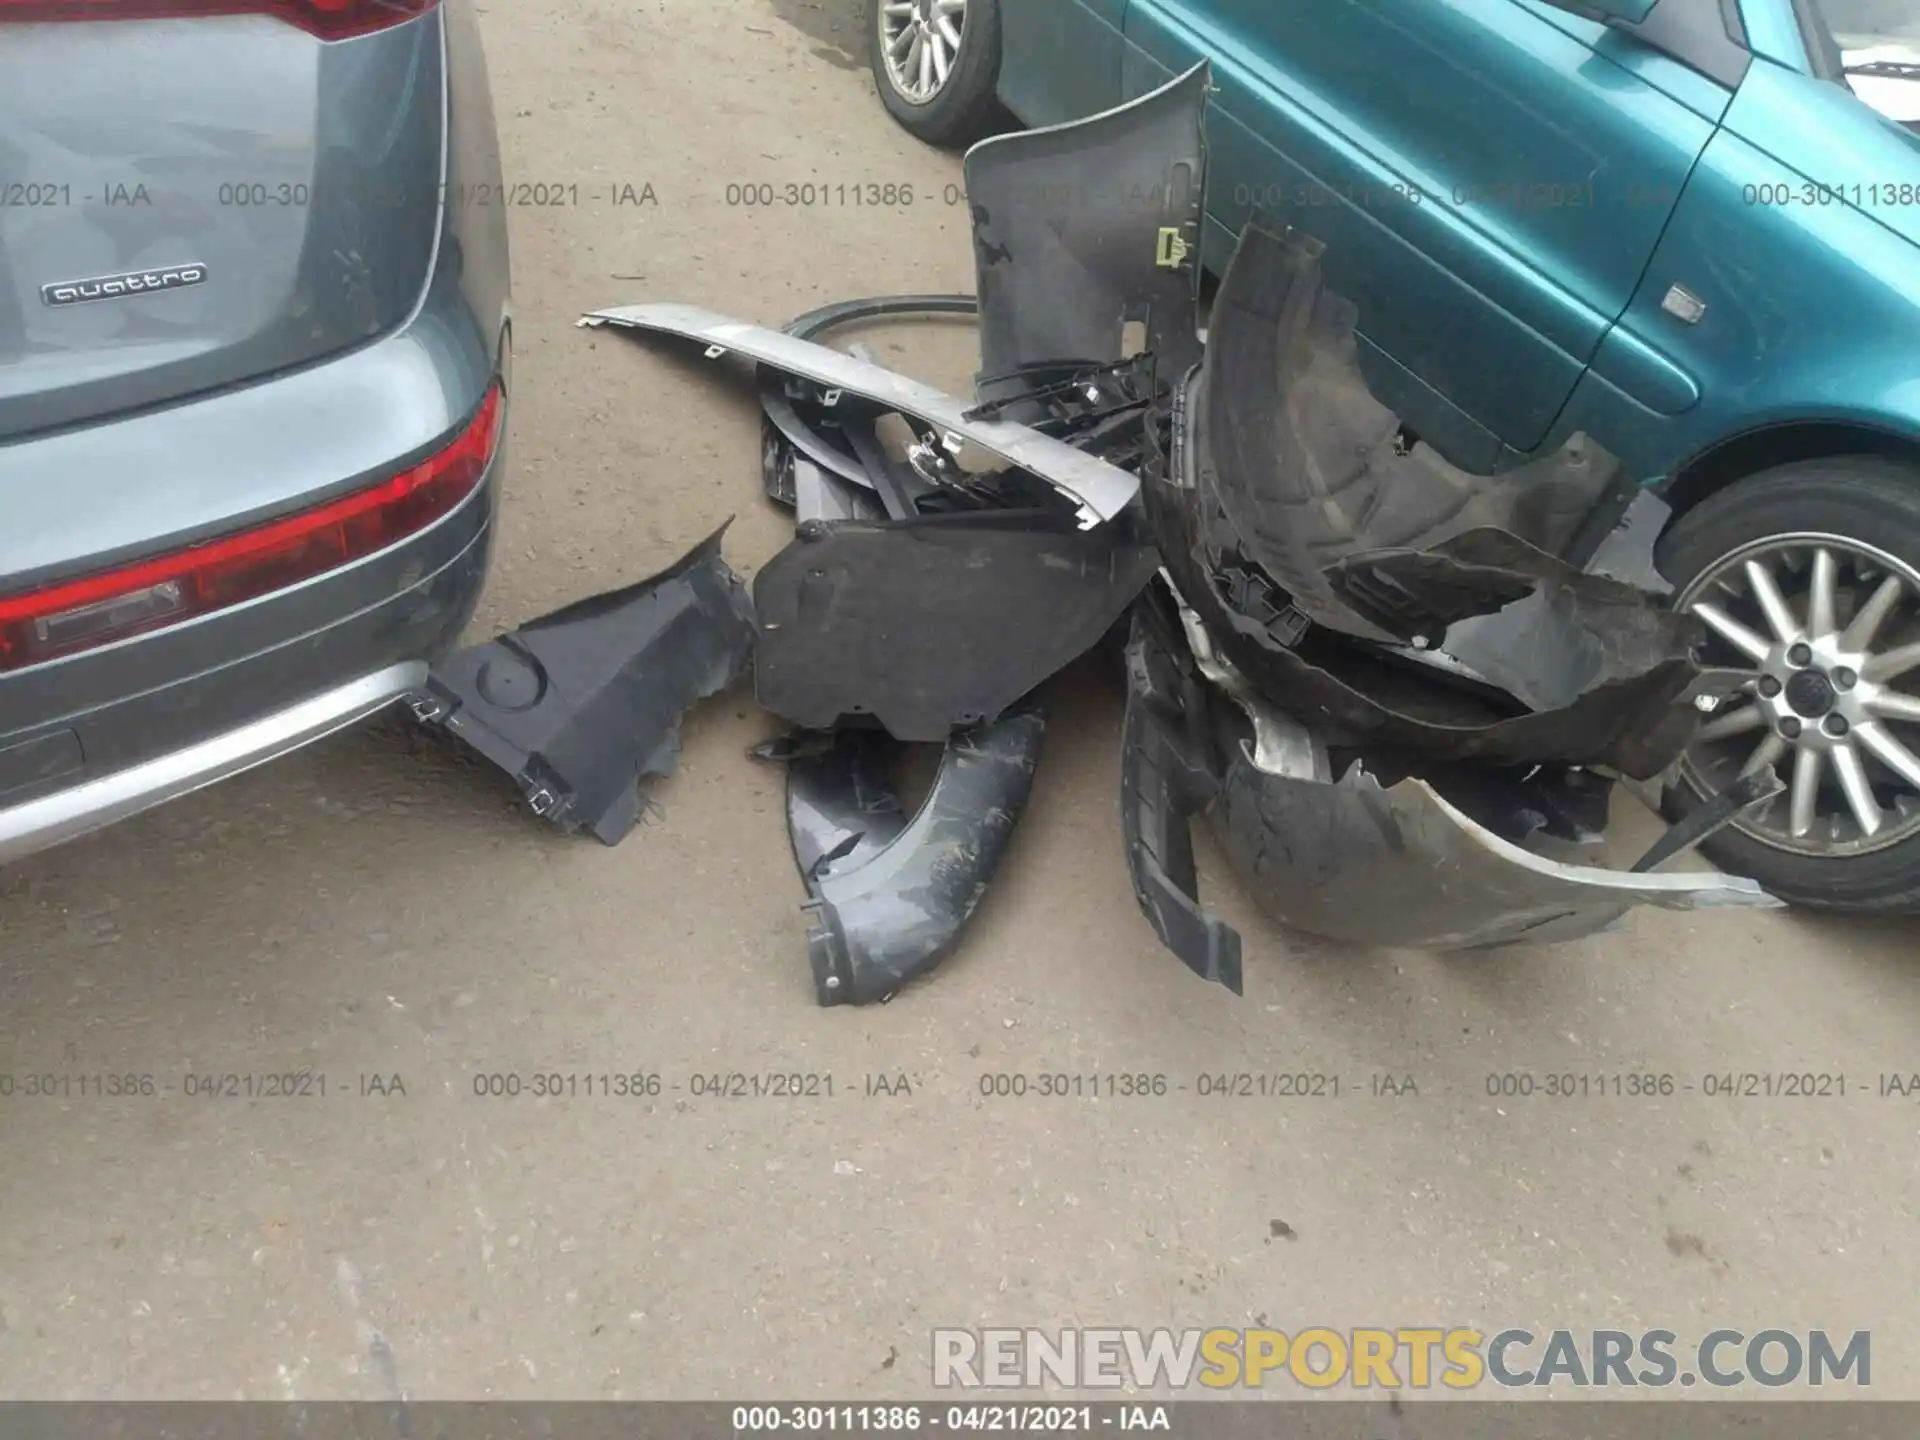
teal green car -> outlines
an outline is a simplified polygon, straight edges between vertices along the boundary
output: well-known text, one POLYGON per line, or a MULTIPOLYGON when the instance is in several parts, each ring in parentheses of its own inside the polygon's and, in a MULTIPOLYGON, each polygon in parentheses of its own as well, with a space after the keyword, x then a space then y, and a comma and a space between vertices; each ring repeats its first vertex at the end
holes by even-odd
POLYGON ((1754 671, 1747 699, 1715 714, 1686 758, 1669 804, 1684 812, 1755 767, 1777 765, 1789 791, 1708 845, 1715 860, 1795 902, 1849 911, 1920 911, 1920 0, 870 0, 874 71, 882 100, 907 129, 936 145, 973 139, 1004 109, 1034 127, 1080 118, 1144 95, 1206 58, 1213 67, 1206 264, 1219 271, 1249 218, 1264 216, 1324 241, 1327 284, 1354 302, 1368 387, 1453 465, 1481 475, 1510 470, 1588 435, 1673 510, 1656 555, 1678 603, 1707 622, 1718 663, 1754 671))

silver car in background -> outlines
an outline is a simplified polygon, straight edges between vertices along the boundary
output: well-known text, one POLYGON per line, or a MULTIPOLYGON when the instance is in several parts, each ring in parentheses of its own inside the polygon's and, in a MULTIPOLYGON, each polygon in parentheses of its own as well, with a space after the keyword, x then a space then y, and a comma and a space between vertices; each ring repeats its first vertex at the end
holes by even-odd
POLYGON ((496 131, 472 0, 0 0, 0 863, 57 843, 270 759, 370 714, 415 688, 469 620, 486 574, 500 485, 510 366, 509 266, 496 131))

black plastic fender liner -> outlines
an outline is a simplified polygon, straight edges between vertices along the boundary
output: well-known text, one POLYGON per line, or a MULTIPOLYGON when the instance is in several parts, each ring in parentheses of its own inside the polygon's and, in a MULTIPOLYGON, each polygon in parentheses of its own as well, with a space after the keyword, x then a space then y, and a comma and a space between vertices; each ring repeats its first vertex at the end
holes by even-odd
POLYGON ((814 734, 815 748, 801 748, 787 758, 787 802, 790 842, 802 877, 811 893, 823 870, 853 871, 897 840, 909 821, 892 783, 890 765, 900 745, 879 731, 851 729, 828 735, 814 734))
MULTIPOLYGON (((1593 686, 1565 707, 1533 714, 1495 687, 1458 680, 1312 625, 1281 637, 1270 613, 1249 614, 1218 568, 1210 567, 1201 531, 1224 524, 1198 474, 1194 453, 1211 373, 1203 369, 1176 393, 1164 423, 1149 428, 1152 444, 1141 481, 1148 530, 1155 537, 1175 586, 1229 660, 1261 694, 1305 724, 1329 746, 1381 748, 1442 760, 1609 767, 1638 780, 1662 774, 1690 743, 1701 719, 1691 702, 1704 676, 1693 660, 1671 656, 1636 675, 1593 686)), ((1317 581, 1328 596, 1334 590, 1324 572, 1317 581)), ((1344 612, 1357 615, 1344 600, 1334 600, 1344 612)))
POLYGON ((1382 643, 1396 638, 1387 628, 1353 609, 1326 578, 1325 570, 1359 552, 1386 549, 1426 550, 1466 530, 1503 529, 1549 554, 1558 555, 1623 474, 1618 460, 1579 435, 1560 450, 1513 470, 1485 477, 1459 469, 1405 431, 1398 417, 1371 396, 1355 358, 1355 307, 1322 286, 1322 243, 1303 235, 1278 232, 1257 221, 1245 227, 1210 316, 1205 387, 1194 397, 1197 482, 1216 512, 1197 536, 1215 553, 1238 548, 1265 569, 1313 622, 1351 636, 1382 643))
POLYGON ((1138 904, 1162 943, 1200 978, 1221 984, 1237 996, 1243 994, 1242 941, 1238 931, 1206 910, 1200 902, 1190 823, 1214 801, 1218 786, 1209 761, 1202 717, 1205 703, 1165 642, 1164 627, 1155 625, 1155 598, 1149 597, 1137 605, 1126 653, 1128 687, 1121 753, 1121 820, 1129 874, 1138 904))
POLYGON ((971 213, 981 320, 982 371, 976 387, 984 400, 996 397, 1001 379, 1049 362, 1109 363, 1126 359, 1125 326, 1137 322, 1165 380, 1174 380, 1200 358, 1197 324, 1200 247, 1207 169, 1205 114, 1211 87, 1211 67, 1205 61, 1159 89, 1117 108, 1081 120, 982 140, 968 151, 963 165, 971 213))
POLYGON ((756 634, 746 587, 721 556, 726 524, 665 571, 625 588, 581 600, 488 642, 456 652, 431 670, 426 689, 407 698, 415 720, 451 735, 516 779, 532 810, 566 832, 588 830, 606 845, 616 844, 633 828, 641 812, 640 780, 670 773, 678 761, 680 717, 698 700, 724 689, 747 670, 756 634))
POLYGON ((901 741, 943 742, 954 731, 993 720, 1103 638, 1159 567, 1156 551, 1125 538, 1123 525, 1082 532, 1058 511, 980 511, 885 523, 849 522, 801 525, 796 539, 756 575, 753 589, 761 628, 755 658, 756 696, 762 707, 804 729, 830 730, 845 720, 868 716, 901 741))
POLYGON ((1632 683, 1662 666, 1689 667, 1707 639, 1705 625, 1694 617, 1677 613, 1628 584, 1580 571, 1506 531, 1482 528, 1461 533, 1430 549, 1361 552, 1329 567, 1328 578, 1353 608, 1408 639, 1434 646, 1538 712, 1567 707, 1601 686, 1632 683))
POLYGON ((789 766, 789 823, 797 860, 810 890, 808 949, 818 1002, 824 1006, 881 1002, 952 954, 997 871, 1028 799, 1045 729, 1045 715, 1037 699, 1029 698, 997 721, 951 738, 928 795, 913 817, 901 824, 900 806, 884 779, 884 738, 843 739, 821 756, 797 760, 789 766))

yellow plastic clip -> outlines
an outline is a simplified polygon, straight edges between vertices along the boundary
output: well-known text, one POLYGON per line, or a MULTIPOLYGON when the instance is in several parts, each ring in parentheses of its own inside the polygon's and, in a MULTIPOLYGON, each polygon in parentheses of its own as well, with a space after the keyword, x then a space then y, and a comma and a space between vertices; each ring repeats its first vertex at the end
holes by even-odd
POLYGON ((1179 227, 1163 227, 1158 231, 1156 262, 1159 268, 1182 269, 1192 249, 1179 227))

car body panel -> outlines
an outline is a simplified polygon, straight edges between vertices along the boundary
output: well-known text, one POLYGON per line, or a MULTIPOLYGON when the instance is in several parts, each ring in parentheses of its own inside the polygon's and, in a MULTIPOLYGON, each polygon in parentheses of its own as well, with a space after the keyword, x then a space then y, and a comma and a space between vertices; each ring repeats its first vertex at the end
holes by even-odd
POLYGON ((1810 74, 1811 66, 1807 43, 1792 0, 1737 0, 1737 6, 1749 48, 1755 56, 1810 74))
POLYGON ((1655 89, 1660 90, 1710 122, 1719 123, 1733 95, 1729 88, 1618 30, 1540 0, 1512 0, 1543 22, 1560 30, 1655 89))
POLYGON ((427 673, 425 662, 413 661, 390 666, 241 725, 86 783, 0 809, 0 864, 81 836, 250 769, 371 716, 392 703, 427 673))
MULTIPOLYGON (((487 485, 465 506, 423 534, 361 562, 242 607, 114 647, 37 668, 7 682, 8 745, 68 730, 78 736, 86 761, 80 769, 0 793, 0 830, 15 830, 5 820, 11 808, 169 756, 331 690, 343 682, 437 656, 450 647, 471 615, 490 559, 492 485, 487 485), (141 677, 155 682, 143 692, 129 688, 141 677)), ((33 848, 31 835, 13 835, 18 854, 33 848)))
POLYGON ((9 520, 0 530, 0 573, 7 591, 228 533, 358 488, 437 449, 477 406, 496 367, 495 337, 480 335, 452 281, 442 281, 448 292, 402 332, 331 362, 298 370, 268 384, 238 387, 190 404, 140 411, 116 421, 77 427, 0 448, 0 508, 9 520))
POLYGON ((1858 185, 1869 199, 1877 176, 1920 167, 1907 153, 1916 140, 1868 114, 1863 122, 1845 94, 1811 77, 1757 60, 1723 129, 1710 144, 1616 334, 1642 344, 1700 389, 1701 403, 1672 417, 1654 413, 1610 382, 1603 364, 1585 379, 1556 430, 1618 437, 1618 452, 1640 476, 1658 476, 1735 435, 1789 423, 1844 423, 1895 435, 1920 436, 1920 255, 1915 249, 1916 212, 1893 206, 1864 207, 1839 198, 1858 185), (1708 307, 1700 323, 1688 325, 1661 307, 1673 285, 1683 285, 1708 307), (1822 138, 1850 133, 1851 148, 1826 150, 1822 138))

